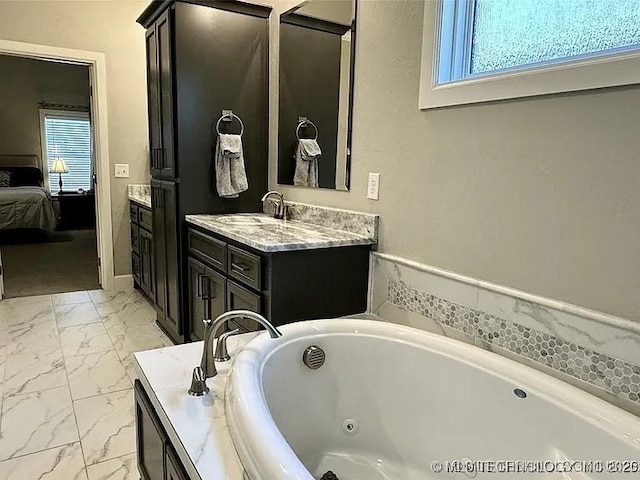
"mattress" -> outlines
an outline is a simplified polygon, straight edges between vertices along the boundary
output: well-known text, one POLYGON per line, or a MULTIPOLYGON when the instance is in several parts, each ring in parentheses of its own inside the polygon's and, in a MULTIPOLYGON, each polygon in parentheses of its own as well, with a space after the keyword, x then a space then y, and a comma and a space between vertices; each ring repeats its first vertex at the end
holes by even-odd
POLYGON ((0 188, 0 229, 11 229, 26 228, 41 229, 51 234, 56 228, 56 216, 51 197, 48 191, 41 187, 31 186, 0 188))

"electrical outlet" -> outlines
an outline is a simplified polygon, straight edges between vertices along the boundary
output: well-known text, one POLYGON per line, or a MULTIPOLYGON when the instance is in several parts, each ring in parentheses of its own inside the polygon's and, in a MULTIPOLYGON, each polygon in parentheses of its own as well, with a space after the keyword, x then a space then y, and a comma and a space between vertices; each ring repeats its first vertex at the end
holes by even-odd
POLYGON ((129 164, 115 164, 115 177, 118 178, 129 178, 129 164))
POLYGON ((367 199, 378 200, 379 198, 379 193, 380 173, 369 173, 368 187, 367 192, 367 199))

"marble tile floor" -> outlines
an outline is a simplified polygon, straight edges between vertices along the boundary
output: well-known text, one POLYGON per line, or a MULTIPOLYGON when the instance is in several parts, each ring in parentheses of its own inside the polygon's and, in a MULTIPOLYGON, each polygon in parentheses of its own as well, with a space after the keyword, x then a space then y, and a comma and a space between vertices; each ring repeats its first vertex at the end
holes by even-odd
POLYGON ((137 291, 115 293, 97 290, 91 291, 8 299, 0 302, 0 480, 138 480, 135 449, 133 382, 136 376, 132 356, 134 352, 168 346, 172 343, 155 324, 156 313, 151 304, 137 291))

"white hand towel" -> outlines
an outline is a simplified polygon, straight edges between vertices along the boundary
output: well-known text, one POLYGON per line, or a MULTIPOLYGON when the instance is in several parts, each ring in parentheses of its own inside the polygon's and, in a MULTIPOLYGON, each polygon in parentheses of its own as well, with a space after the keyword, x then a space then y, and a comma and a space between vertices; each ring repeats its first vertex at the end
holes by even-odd
POLYGON ((296 164, 294 175, 294 185, 299 186, 306 186, 315 188, 319 188, 318 179, 318 161, 322 153, 319 145, 315 139, 299 139, 296 148, 294 157, 296 164))
POLYGON ((223 198, 237 198, 241 192, 248 190, 248 183, 246 175, 244 162, 242 140, 241 135, 229 134, 219 134, 217 140, 215 157, 216 179, 216 183, 218 194, 223 198))

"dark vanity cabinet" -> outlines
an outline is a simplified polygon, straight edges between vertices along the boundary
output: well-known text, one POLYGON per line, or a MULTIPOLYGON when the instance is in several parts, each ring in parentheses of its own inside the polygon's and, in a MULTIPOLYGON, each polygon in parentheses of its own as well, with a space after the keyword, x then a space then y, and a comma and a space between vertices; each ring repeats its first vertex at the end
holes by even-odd
POLYGON ((184 468, 175 451, 168 436, 165 431, 140 381, 136 379, 135 386, 135 409, 138 469, 142 480, 189 480, 184 468))
MULTIPOLYGON (((365 312, 367 305, 367 295, 370 245, 362 245, 303 250, 271 252, 261 252, 235 241, 191 225, 188 230, 189 276, 190 338, 195 341, 203 339, 203 318, 213 318, 228 310, 245 309, 261 313, 276 326, 297 321, 336 317, 365 312)), ((259 325, 249 320, 237 320, 228 325, 229 329, 239 328, 249 331, 257 330, 259 325)))
POLYGON ((154 251, 152 217, 152 210, 136 203, 130 203, 130 218, 132 261, 132 270, 135 286, 144 292, 150 299, 155 300, 155 280, 154 251))
MULTIPOLYGON (((147 76, 150 169, 153 198, 152 215, 154 228, 153 247, 155 274, 155 301, 158 307, 158 323, 174 342, 182 342, 189 336, 186 325, 189 314, 191 271, 186 252, 187 234, 184 218, 186 214, 212 214, 262 211, 261 196, 267 191, 268 165, 268 20, 272 8, 243 2, 194 0, 184 1, 153 1, 137 20, 146 30, 147 76), (232 110, 244 123, 243 148, 249 190, 232 199, 219 197, 216 188, 215 164, 216 124, 223 110, 232 110)), ((222 121, 220 127, 221 133, 240 133, 239 123, 222 121)), ((201 281, 202 288, 213 289, 206 275, 201 281)), ((208 303, 210 295, 207 290, 202 294, 208 303)))

